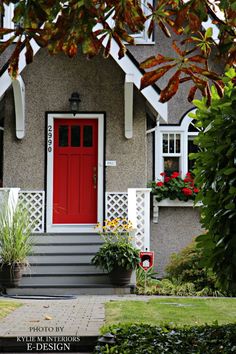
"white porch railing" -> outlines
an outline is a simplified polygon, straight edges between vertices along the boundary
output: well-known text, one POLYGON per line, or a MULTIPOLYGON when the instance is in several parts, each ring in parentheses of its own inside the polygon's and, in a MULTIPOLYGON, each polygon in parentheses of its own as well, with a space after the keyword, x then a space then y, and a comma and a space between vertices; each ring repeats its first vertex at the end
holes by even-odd
POLYGON ((34 233, 40 233, 44 232, 44 226, 45 204, 45 191, 32 190, 30 191, 20 191, 19 194, 19 203, 22 203, 27 209, 29 213, 31 223, 33 230, 34 233))
POLYGON ((135 243, 137 248, 144 251, 150 249, 150 189, 146 188, 129 188, 128 193, 122 192, 106 192, 106 218, 111 219, 119 217, 120 218, 128 218, 132 223, 135 229, 135 243))

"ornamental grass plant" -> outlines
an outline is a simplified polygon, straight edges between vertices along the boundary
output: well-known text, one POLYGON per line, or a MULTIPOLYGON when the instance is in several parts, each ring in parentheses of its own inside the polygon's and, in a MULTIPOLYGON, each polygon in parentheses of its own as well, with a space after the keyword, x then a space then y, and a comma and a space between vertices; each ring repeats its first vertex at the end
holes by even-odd
POLYGON ((30 225, 30 221, 28 212, 25 208, 18 204, 15 210, 8 209, 10 208, 6 206, 0 214, 0 261, 1 265, 8 265, 12 266, 17 265, 28 265, 27 258, 32 250, 31 229, 30 225))
POLYGON ((164 172, 160 174, 163 180, 160 179, 156 181, 152 181, 149 186, 152 188, 152 192, 158 202, 164 199, 168 198, 172 200, 177 199, 183 201, 194 200, 197 195, 199 191, 194 182, 194 179, 191 173, 192 172, 188 172, 183 180, 179 173, 176 171, 169 175, 164 172))

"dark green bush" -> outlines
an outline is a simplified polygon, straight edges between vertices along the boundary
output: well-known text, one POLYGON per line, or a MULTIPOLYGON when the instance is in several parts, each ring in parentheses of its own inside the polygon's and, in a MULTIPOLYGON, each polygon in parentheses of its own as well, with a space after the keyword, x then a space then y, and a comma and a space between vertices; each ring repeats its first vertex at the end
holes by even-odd
POLYGON ((173 282, 176 283, 177 280, 179 284, 188 283, 193 283, 196 291, 201 291, 202 289, 207 287, 213 291, 217 290, 216 283, 216 279, 214 275, 208 270, 202 266, 202 250, 196 247, 196 242, 194 241, 186 247, 181 251, 172 255, 169 263, 166 268, 166 277, 173 282))
POLYGON ((98 345, 93 353, 100 354, 178 354, 228 354, 236 352, 236 324, 204 326, 198 327, 173 328, 168 326, 160 327, 152 326, 145 324, 133 324, 129 325, 114 325, 109 328, 110 332, 115 335, 116 344, 109 346, 98 345))

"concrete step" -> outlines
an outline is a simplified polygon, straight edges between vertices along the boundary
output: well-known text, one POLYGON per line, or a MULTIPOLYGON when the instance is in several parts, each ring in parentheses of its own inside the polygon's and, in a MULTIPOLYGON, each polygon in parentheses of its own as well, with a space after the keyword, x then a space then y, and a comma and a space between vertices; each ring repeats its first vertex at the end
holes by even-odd
POLYGON ((113 287, 106 284, 102 284, 98 285, 91 284, 90 286, 85 284, 82 284, 78 286, 69 286, 65 287, 61 286, 36 286, 38 285, 32 286, 32 285, 10 289, 11 288, 7 289, 7 295, 18 296, 16 295, 23 296, 38 296, 42 295, 46 296, 61 295, 123 295, 132 293, 133 289, 129 286, 125 287, 113 287))
POLYGON ((30 275, 39 274, 68 274, 68 273, 72 274, 80 272, 83 273, 87 272, 90 273, 94 272, 95 273, 103 273, 103 272, 100 268, 96 268, 94 265, 86 263, 84 264, 75 263, 73 264, 64 264, 62 265, 61 263, 57 264, 52 264, 48 263, 50 264, 31 264, 30 267, 26 268, 24 272, 24 274, 32 274, 30 275))
POLYGON ((33 263, 48 264, 48 263, 52 264, 56 264, 61 263, 59 264, 68 263, 74 264, 75 263, 81 264, 90 263, 94 255, 94 253, 85 253, 87 254, 76 253, 72 254, 72 253, 65 254, 47 253, 47 255, 43 254, 35 254, 31 256, 27 257, 30 264, 33 263))
POLYGON ((98 243, 102 244, 103 242, 101 238, 98 234, 86 234, 82 233, 84 234, 36 234, 32 235, 32 239, 35 244, 47 243, 50 244, 55 244, 59 243, 59 244, 63 243, 67 244, 74 243, 98 243))
POLYGON ((99 249, 101 244, 85 243, 80 244, 76 243, 72 243, 70 244, 39 244, 34 246, 33 249, 33 254, 50 254, 55 253, 59 254, 66 253, 96 253, 99 249))
POLYGON ((28 285, 33 286, 71 286, 71 285, 76 286, 81 284, 85 285, 96 284, 109 284, 110 282, 108 274, 96 273, 79 273, 77 274, 44 274, 24 275, 20 281, 19 285, 24 286, 28 285))

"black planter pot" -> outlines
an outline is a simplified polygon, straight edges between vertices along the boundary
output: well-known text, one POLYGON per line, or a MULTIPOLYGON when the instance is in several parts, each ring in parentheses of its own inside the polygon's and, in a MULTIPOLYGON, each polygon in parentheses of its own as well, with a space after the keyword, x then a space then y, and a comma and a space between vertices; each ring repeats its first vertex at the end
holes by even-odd
POLYGON ((12 288, 17 287, 22 276, 22 272, 24 268, 23 265, 20 264, 10 265, 5 264, 1 265, 0 263, 0 287, 5 288, 12 288))
POLYGON ((127 286, 130 282, 131 275, 132 273, 132 269, 130 269, 128 270, 122 267, 116 267, 114 270, 109 273, 109 277, 111 281, 112 285, 121 286, 127 286))

